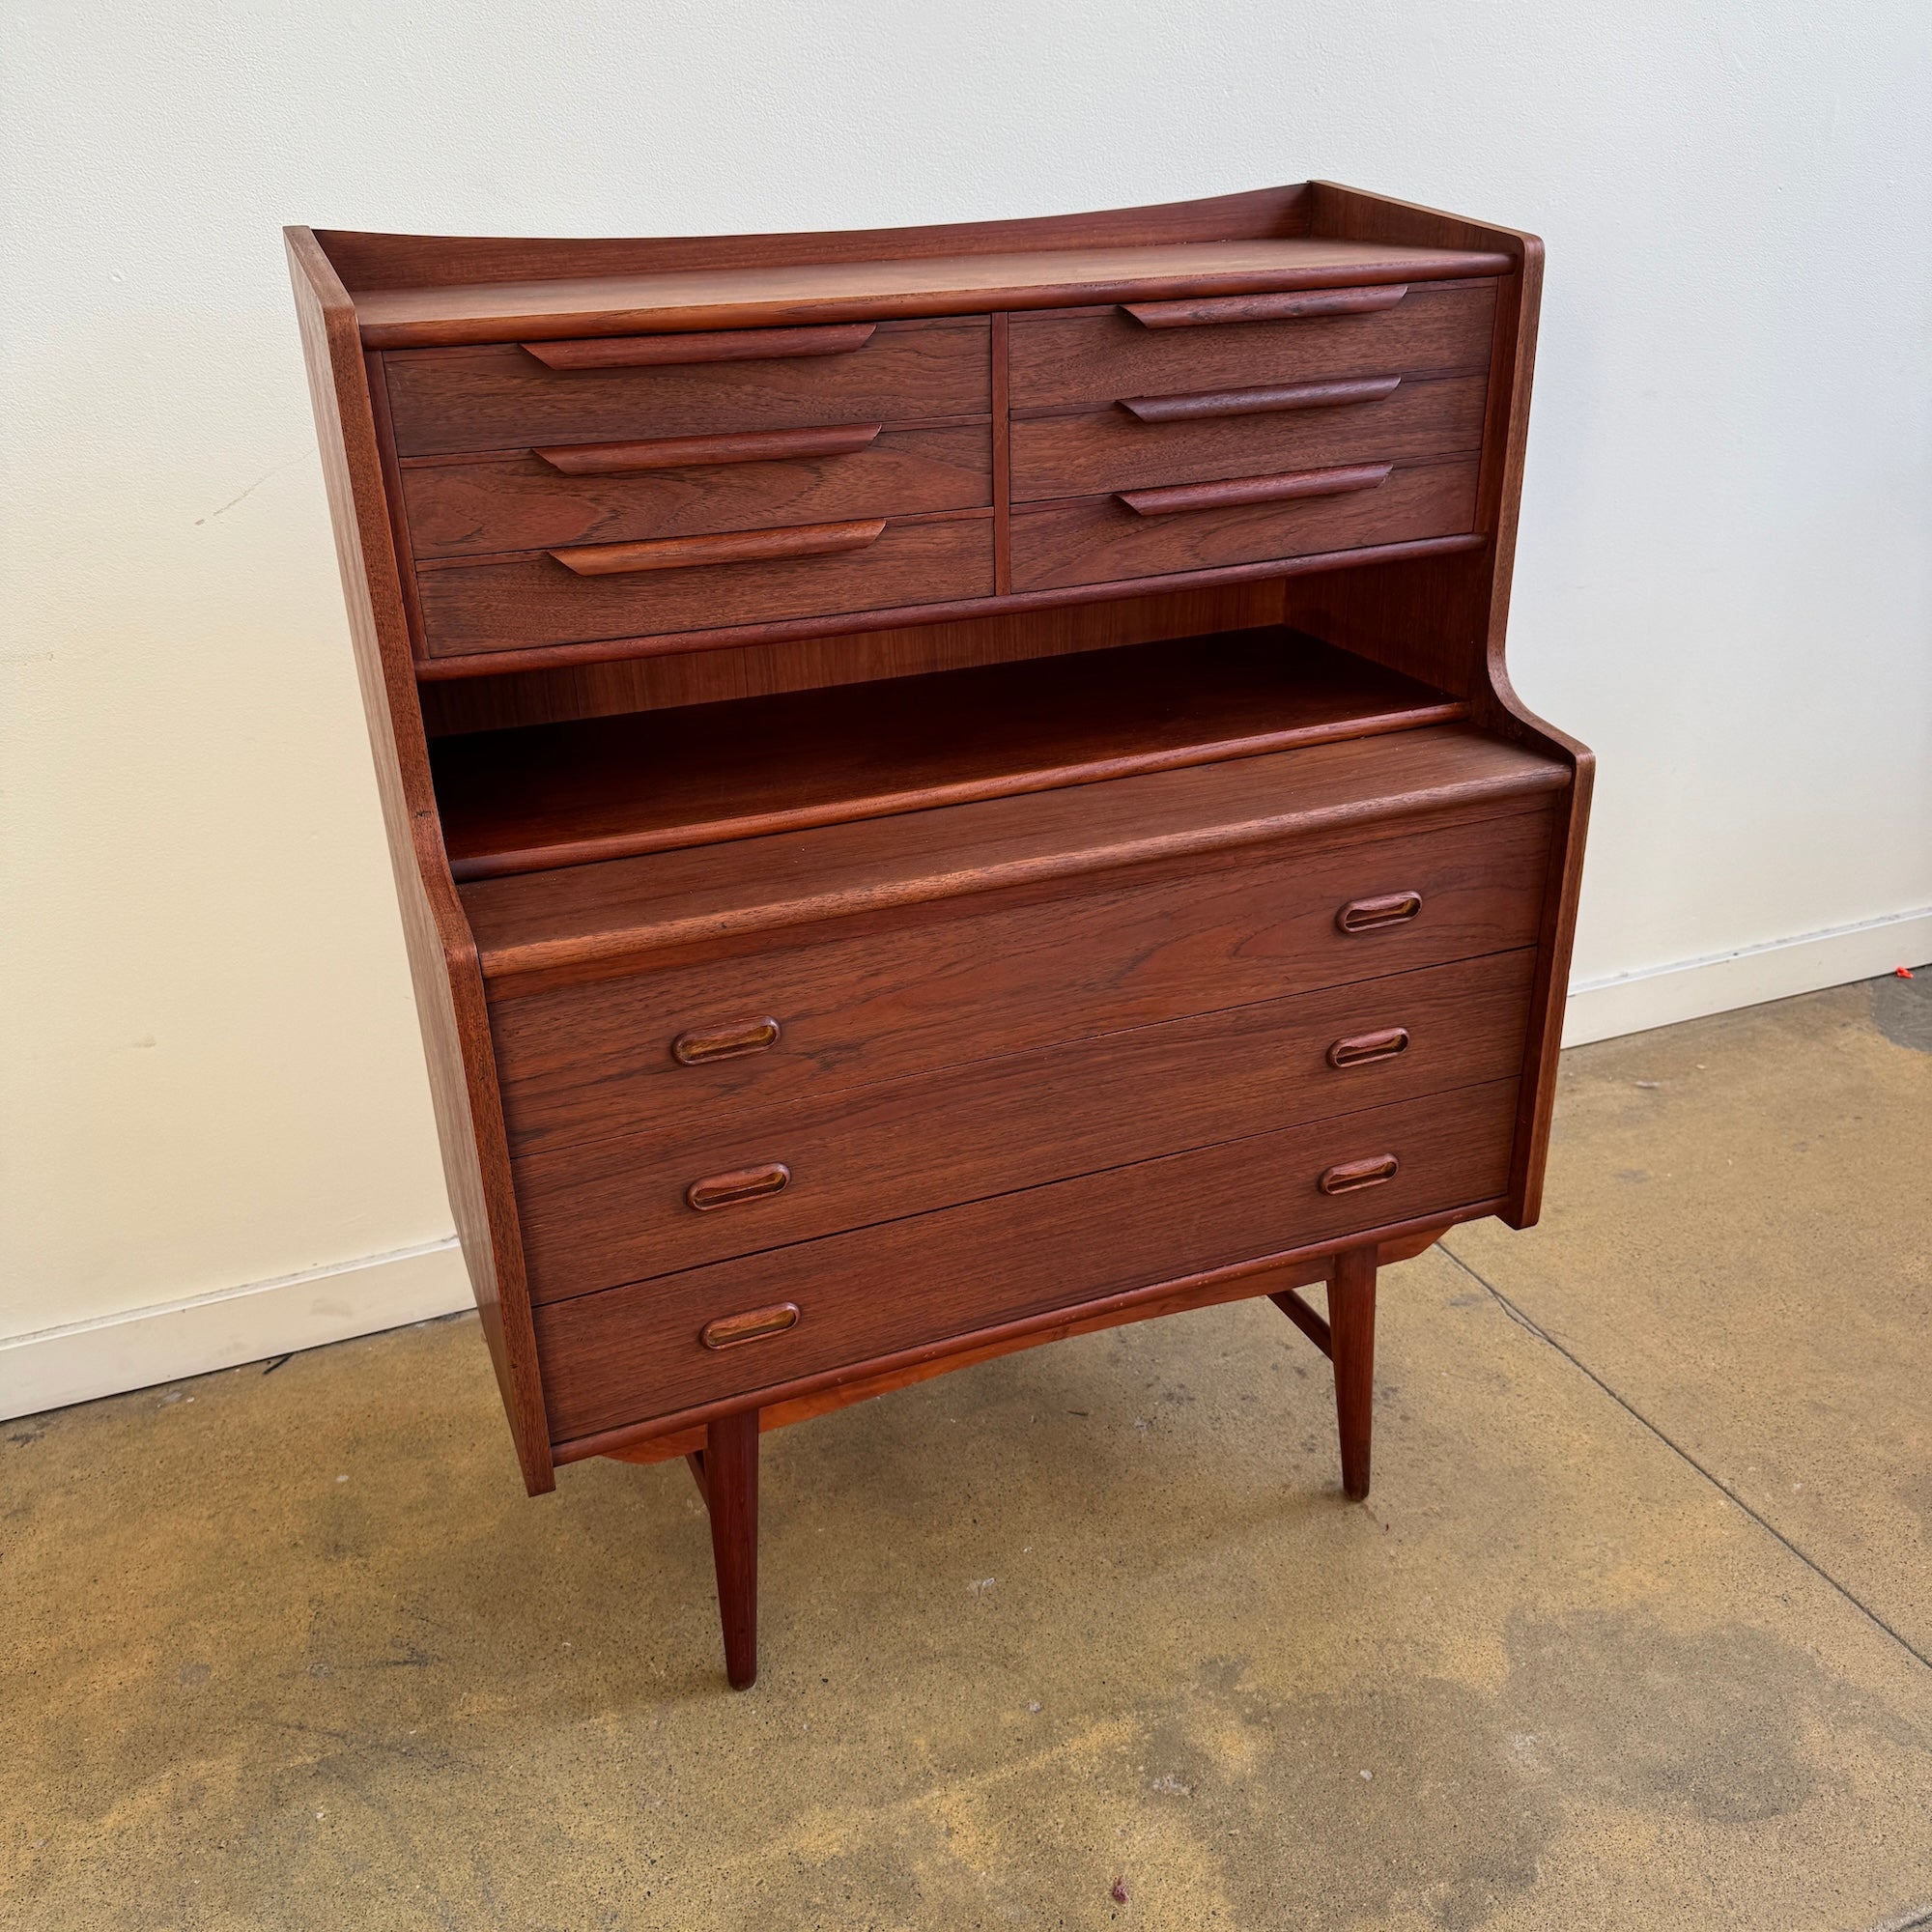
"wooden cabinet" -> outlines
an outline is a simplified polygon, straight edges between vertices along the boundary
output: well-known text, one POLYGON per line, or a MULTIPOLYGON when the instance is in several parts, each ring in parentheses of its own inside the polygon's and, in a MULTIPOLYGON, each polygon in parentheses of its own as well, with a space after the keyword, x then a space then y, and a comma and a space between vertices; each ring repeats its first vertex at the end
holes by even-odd
POLYGON ((1264 1293, 1334 1359, 1347 1493, 1367 1493, 1375 1271, 1474 1215, 1536 1218, 1591 769, 1587 752, 1522 710, 1501 669, 1541 257, 1533 238, 1320 183, 1170 207, 934 230, 660 241, 483 241, 289 230, 289 246, 451 1197, 528 1489, 582 1457, 689 1458, 710 1510, 732 1683, 754 1674, 757 1434, 989 1355, 1174 1310, 1264 1293), (1326 1281, 1327 1320, 1296 1291, 1326 1281))

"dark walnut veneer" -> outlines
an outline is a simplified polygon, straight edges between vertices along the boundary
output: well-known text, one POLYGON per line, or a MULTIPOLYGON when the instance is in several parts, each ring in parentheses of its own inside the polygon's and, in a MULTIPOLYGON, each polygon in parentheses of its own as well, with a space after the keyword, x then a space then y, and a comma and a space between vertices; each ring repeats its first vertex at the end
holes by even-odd
POLYGON ((469 240, 288 230, 289 252, 451 1199, 527 1488, 548 1491, 561 1462, 686 1456, 709 1509, 731 1684, 755 1676, 758 1434, 1014 1349, 1212 1302, 1265 1295, 1334 1363, 1346 1493, 1368 1493, 1376 1272, 1475 1215, 1537 1218, 1591 774, 1590 753, 1520 706, 1502 662, 1542 259, 1535 238, 1320 183, 1198 202, 1043 220, 840 234, 623 241, 469 240))

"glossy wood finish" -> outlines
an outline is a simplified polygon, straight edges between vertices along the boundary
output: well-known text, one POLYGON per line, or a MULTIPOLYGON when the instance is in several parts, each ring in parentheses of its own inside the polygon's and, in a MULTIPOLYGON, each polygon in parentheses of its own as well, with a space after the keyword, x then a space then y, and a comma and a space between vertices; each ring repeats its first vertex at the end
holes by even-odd
POLYGON ((1458 720, 1463 706, 1305 638, 1277 629, 1129 647, 1083 660, 1043 660, 822 692, 452 739, 433 757, 445 839, 457 879, 476 879, 1036 791, 1458 720))
POLYGON ((1316 238, 1298 237, 999 252, 678 270, 435 288, 372 289, 357 296, 364 342, 373 347, 767 325, 797 320, 971 314, 1015 307, 1255 293, 1349 280, 1367 284, 1498 273, 1507 259, 1492 251, 1392 249, 1316 238))
POLYGON ((874 424, 817 431, 755 432, 733 438, 668 438, 640 442, 571 446, 469 459, 426 459, 401 469, 414 553, 418 559, 666 537, 895 514, 989 506, 992 497, 989 431, 972 423, 943 428, 886 431, 874 424))
POLYGON ((1398 305, 1374 313, 1272 321, 1232 321, 1197 327, 1151 328, 1120 308, 1074 315, 1016 316, 1011 326, 1012 404, 1015 410, 1108 406, 1122 399, 1325 380, 1472 374, 1489 368, 1495 285, 1489 282, 1411 289, 1398 305))
POLYGON ((1020 591, 1107 582, 1306 554, 1342 552, 1360 545, 1405 542, 1466 532, 1474 520, 1477 466, 1473 460, 1405 464, 1375 484, 1299 500, 1236 500, 1214 508, 1213 491, 1226 485, 1190 488, 1193 514, 1154 519, 1111 497, 1023 509, 1013 519, 1014 584, 1020 591))
POLYGON ((699 1487, 708 1512, 728 1680, 732 1690, 748 1690, 755 1681, 757 1670, 757 1581, 759 1427, 755 1408, 718 1418, 708 1426, 699 1487))
POLYGON ((291 234, 357 650, 456 1210, 529 1488, 584 1453, 689 1454, 711 1514, 731 1681, 754 1673, 757 1432, 991 1353, 1240 1294, 1268 1293, 1334 1358, 1347 1490, 1367 1493, 1375 1270, 1466 1215, 1535 1217, 1588 790, 1589 755, 1514 699, 1501 658, 1542 256, 1534 239, 1318 183, 1190 204, 1036 221, 823 236, 534 242, 291 234), (1328 1279, 1325 1323, 1293 1291, 1328 1279))
MULTIPOLYGON (((852 543, 803 539, 788 558, 781 542, 770 560, 714 562, 709 567, 585 577, 546 555, 447 560, 423 565, 417 582, 427 645, 432 654, 459 655, 513 650, 548 641, 566 642, 691 630, 705 622, 741 624, 992 594, 993 564, 990 522, 972 515, 962 519, 895 521, 852 543)), ((702 560, 692 547, 712 543, 719 553, 752 539, 677 538, 682 564, 702 560)))
POLYGON ((1360 1224, 1358 1202, 1319 1193, 1315 1178, 1337 1159, 1394 1143, 1403 1157, 1401 1176, 1378 1191, 1377 1225, 1429 1216, 1493 1197, 1507 1177, 1516 1083, 1504 1081, 1288 1129, 778 1249, 547 1305, 537 1312, 548 1400, 562 1435, 587 1435, 707 1401, 752 1395, 789 1378, 1139 1285, 1336 1237, 1360 1224), (696 1338, 706 1321, 777 1300, 796 1300, 802 1315, 795 1326, 743 1350, 710 1351, 696 1338))
POLYGON ((642 974, 625 970, 582 983, 536 983, 492 1007, 497 1060, 513 1145, 527 1151, 608 1133, 612 1119, 638 1130, 728 1120, 753 1101, 767 1104, 1067 1040, 1535 944, 1541 915, 1550 814, 1541 810, 1230 853, 1087 876, 1075 892, 1060 885, 943 900, 943 918, 922 910, 849 927, 783 929, 775 937, 664 953, 642 974), (1365 882, 1421 886, 1428 913, 1402 926, 1351 936, 1337 930, 1335 912, 1365 882), (769 1049, 682 1065, 668 1049, 679 1037, 728 1032, 768 1014, 782 1030, 769 1049))
MULTIPOLYGON (((1026 794, 578 867, 479 881, 461 889, 488 980, 503 982, 569 972, 627 971, 653 953, 925 904, 966 911, 980 894, 1083 878, 1104 887, 1133 867, 1223 854, 1281 839, 1338 837, 1431 813, 1446 831, 1461 810, 1485 817, 1536 810, 1567 781, 1562 767, 1455 724, 1312 745, 1298 750, 1117 779, 1100 785, 1026 794)), ((1376 895, 1365 879, 1355 892, 1338 891, 1322 909, 1325 924, 1341 899, 1376 895)), ((1411 879, 1398 879, 1389 891, 1424 890, 1411 879)))
POLYGON ((1370 1492, 1377 1272, 1377 1256, 1374 1247, 1350 1247, 1338 1254, 1332 1264, 1328 1286, 1330 1352, 1333 1366, 1345 1493, 1352 1500, 1364 1500, 1370 1492))
POLYGON ((986 413, 989 410, 988 324, 982 319, 881 326, 865 346, 841 355, 630 365, 610 369, 553 371, 516 343, 390 354, 382 360, 399 457, 786 428, 877 420, 887 423, 986 413))
POLYGON ((1511 1076, 1519 1060, 1535 955, 1527 949, 1000 1056, 946 1065, 907 1078, 854 1086, 831 1079, 791 1102, 742 1105, 702 1119, 565 1145, 518 1159, 517 1181, 533 1299, 550 1301, 740 1255, 1302 1122, 1511 1076), (1334 1043, 1377 1027, 1406 1035, 1406 1051, 1336 1063, 1334 1043))
POLYGON ((1431 380, 1286 385, 1265 391, 1233 388, 1197 395, 1133 399, 1104 410, 1022 419, 1012 423, 1013 496, 1020 502, 1159 485, 1183 477, 1191 482, 1334 467, 1370 459, 1380 462, 1473 454, 1480 449, 1487 382, 1478 375, 1431 380), (1241 399, 1262 395, 1296 397, 1322 390, 1365 391, 1352 400, 1260 407, 1235 407, 1241 399))

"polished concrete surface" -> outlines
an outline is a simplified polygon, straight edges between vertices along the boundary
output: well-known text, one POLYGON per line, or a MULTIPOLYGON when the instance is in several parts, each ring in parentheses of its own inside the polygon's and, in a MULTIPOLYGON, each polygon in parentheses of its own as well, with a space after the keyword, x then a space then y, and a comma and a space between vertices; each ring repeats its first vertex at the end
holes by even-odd
POLYGON ((474 1322, 458 1319, 0 1427, 0 1926, 52 1932, 173 1928, 1895 1928, 1932 1922, 1932 977, 1852 987, 1570 1054, 1543 1226, 1472 1228, 1383 1280, 1375 1495, 1362 1507, 1339 1496, 1325 1365, 1266 1303, 1214 1310, 1010 1357, 766 1439, 763 1679, 744 1696, 723 1690, 704 1520, 683 1467, 578 1466, 547 1500, 523 1498, 474 1322))

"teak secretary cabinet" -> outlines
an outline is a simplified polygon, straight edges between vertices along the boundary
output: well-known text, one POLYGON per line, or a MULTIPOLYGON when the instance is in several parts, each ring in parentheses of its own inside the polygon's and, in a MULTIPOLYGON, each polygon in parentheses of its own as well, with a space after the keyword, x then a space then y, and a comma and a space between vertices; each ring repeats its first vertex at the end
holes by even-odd
POLYGON ((1013 1349, 1151 1316, 1264 1293, 1333 1360, 1347 1493, 1367 1493, 1376 1272, 1473 1216, 1536 1219, 1591 772, 1589 753, 1524 711, 1504 674, 1503 642, 1540 279, 1535 239, 1320 182, 1231 197, 1073 217, 858 233, 630 241, 439 239, 291 229, 288 236, 344 576, 455 1214, 528 1490, 551 1490, 559 1462, 688 1456, 709 1508, 730 1682, 754 1677, 757 1438, 772 1428, 1013 1349), (1325 1320, 1296 1291, 1325 1281, 1325 1320))

